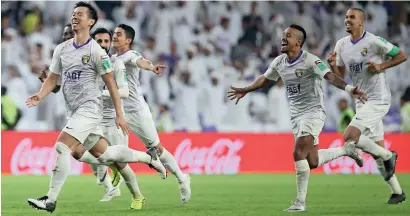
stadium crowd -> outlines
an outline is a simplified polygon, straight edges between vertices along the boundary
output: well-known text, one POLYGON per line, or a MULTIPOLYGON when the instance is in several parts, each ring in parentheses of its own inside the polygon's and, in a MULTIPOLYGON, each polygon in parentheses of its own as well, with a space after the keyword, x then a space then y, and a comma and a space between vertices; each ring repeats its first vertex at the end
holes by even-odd
MULTIPOLYGON (((226 93, 230 85, 245 86, 266 70, 272 60, 280 54, 280 39, 285 28, 293 23, 302 25, 307 31, 308 39, 304 49, 326 60, 328 55, 333 50, 337 40, 347 35, 344 29, 344 17, 347 9, 351 7, 363 8, 367 12, 366 31, 384 37, 410 54, 408 2, 402 2, 257 2, 179 1, 175 2, 127 1, 97 1, 92 3, 99 8, 99 21, 94 28, 103 27, 112 30, 121 22, 133 27, 136 32, 134 48, 154 63, 167 65, 165 72, 160 78, 147 71, 141 71, 140 80, 144 95, 153 113, 159 131, 167 132, 176 131, 273 132, 291 132, 291 127, 286 92, 282 82, 273 83, 269 87, 242 99, 238 106, 227 100, 226 93)), ((26 98, 40 89, 41 83, 38 79, 39 73, 50 64, 53 49, 61 42, 61 35, 65 24, 70 23, 70 10, 75 2, 50 1, 10 2, 2 2, 1 61, 2 107, 7 102, 8 107, 16 106, 18 121, 8 129, 37 131, 59 130, 66 124, 66 116, 64 102, 61 92, 46 98, 44 102, 37 107, 28 109, 25 103, 26 98), (3 104, 3 93, 7 97, 3 104)), ((385 118, 385 131, 395 132, 400 131, 400 126, 404 121, 408 125, 410 120, 400 116, 400 111, 407 100, 410 104, 410 90, 405 93, 406 89, 410 87, 410 60, 387 71, 389 85, 393 96, 391 110, 385 118)), ((325 131, 336 131, 340 124, 340 116, 346 105, 354 109, 354 103, 349 95, 324 82, 327 117, 325 131)))

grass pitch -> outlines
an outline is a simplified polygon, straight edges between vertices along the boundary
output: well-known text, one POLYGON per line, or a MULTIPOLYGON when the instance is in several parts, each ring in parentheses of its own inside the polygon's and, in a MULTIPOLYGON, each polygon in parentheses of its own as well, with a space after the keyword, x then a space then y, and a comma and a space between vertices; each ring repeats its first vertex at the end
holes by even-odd
MULTIPOLYGON (((284 175, 243 175, 221 176, 191 176, 192 182, 192 199, 185 207, 180 203, 178 186, 173 175, 164 181, 155 175, 144 175, 138 177, 140 188, 146 199, 146 205, 141 211, 129 210, 130 200, 130 195, 125 185, 121 187, 122 196, 110 202, 99 202, 103 195, 103 187, 96 185, 96 180, 94 176, 70 176, 62 190, 57 204, 57 208, 53 215, 60 216, 127 216, 144 215, 155 216, 159 215, 174 216, 196 215, 201 216, 225 216, 254 215, 269 216, 301 214, 305 215, 324 216, 341 215, 346 216, 359 216, 363 215, 374 216, 410 216, 410 200, 398 205, 389 205, 385 204, 389 197, 390 191, 380 176, 376 175, 311 175, 309 183, 307 213, 289 213, 282 211, 289 206, 296 196, 295 175, 282 174, 284 175)), ((6 216, 24 216, 49 215, 49 213, 31 208, 27 202, 27 198, 33 198, 45 195, 48 189, 49 176, 2 176, 1 215, 6 216)), ((398 176, 404 190, 410 194, 410 174, 398 176)))

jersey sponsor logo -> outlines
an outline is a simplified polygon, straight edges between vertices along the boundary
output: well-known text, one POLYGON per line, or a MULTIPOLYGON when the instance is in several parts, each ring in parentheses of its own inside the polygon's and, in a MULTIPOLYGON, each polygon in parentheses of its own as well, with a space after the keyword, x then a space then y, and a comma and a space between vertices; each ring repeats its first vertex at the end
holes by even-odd
POLYGON ((304 72, 304 70, 300 69, 296 69, 295 71, 295 75, 299 78, 301 78, 303 76, 304 72))
POLYGON ((368 49, 366 48, 362 48, 361 50, 361 54, 362 56, 366 56, 368 52, 368 49))
POLYGON ((301 84, 297 84, 299 85, 287 85, 286 88, 289 95, 292 95, 297 94, 301 92, 301 84))
POLYGON ((351 73, 360 73, 363 69, 363 62, 359 63, 351 64, 349 66, 349 69, 351 73))
POLYGON ((316 60, 318 61, 315 61, 315 65, 322 71, 324 71, 328 69, 326 65, 320 60, 316 60))
POLYGON ((82 71, 67 71, 63 73, 65 74, 64 75, 67 82, 76 82, 80 79, 82 71))
POLYGON ((88 63, 90 60, 90 56, 86 55, 83 55, 82 58, 82 62, 84 65, 88 63))

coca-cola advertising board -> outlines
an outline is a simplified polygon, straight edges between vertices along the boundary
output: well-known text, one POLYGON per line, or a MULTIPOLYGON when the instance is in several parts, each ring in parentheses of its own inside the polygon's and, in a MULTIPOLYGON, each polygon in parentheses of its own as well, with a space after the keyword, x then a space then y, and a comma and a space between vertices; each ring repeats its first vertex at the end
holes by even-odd
MULTIPOLYGON (((294 173, 294 166, 292 153, 294 142, 292 134, 255 134, 237 133, 233 134, 217 133, 169 133, 160 135, 161 143, 174 155, 183 172, 194 174, 226 174, 249 173, 294 173)), ((31 133, 23 132, 2 132, 1 146, 2 150, 2 174, 23 175, 49 175, 54 167, 56 155, 54 145, 58 132, 31 133)), ((361 169, 350 158, 344 157, 339 158, 313 171, 323 173, 353 173, 357 174, 364 173, 378 173, 375 161, 370 155, 363 153, 364 165, 361 169)), ((396 172, 403 173, 410 173, 410 134, 389 134, 385 136, 386 146, 390 149, 397 151, 399 155, 396 172)), ((343 145, 342 134, 323 133, 320 137, 319 148, 339 147, 343 145)), ((71 158, 71 175, 91 174, 92 172, 89 166, 71 158)), ((145 147, 136 136, 131 135, 129 141, 129 147, 145 152, 145 147)), ((132 169, 137 173, 155 173, 149 167, 143 164, 131 164, 132 169)))

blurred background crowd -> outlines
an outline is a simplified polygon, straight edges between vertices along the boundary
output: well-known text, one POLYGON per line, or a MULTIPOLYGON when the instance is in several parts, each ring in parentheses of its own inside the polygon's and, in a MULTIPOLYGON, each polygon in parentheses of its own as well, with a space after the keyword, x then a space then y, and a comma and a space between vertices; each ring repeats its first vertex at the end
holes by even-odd
MULTIPOLYGON (((226 93, 231 85, 240 87, 250 84, 254 79, 265 71, 273 59, 280 54, 280 39, 285 28, 293 23, 302 25, 306 29, 308 38, 303 48, 325 60, 329 52, 333 51, 336 41, 348 34, 344 30, 344 17, 347 9, 351 7, 363 8, 367 13, 366 30, 382 37, 404 49, 410 55, 409 24, 410 4, 406 2, 359 2, 250 2, 186 1, 164 2, 140 1, 92 1, 99 9, 99 20, 95 28, 102 27, 112 30, 121 22, 133 27, 136 32, 134 48, 155 64, 164 64, 168 66, 161 77, 157 77, 151 72, 141 70, 140 79, 143 93, 151 109, 159 131, 169 132, 176 131, 271 132, 291 132, 291 125, 285 87, 280 81, 242 99, 238 105, 227 99, 226 93)), ((40 89, 41 84, 38 78, 41 71, 50 64, 53 50, 61 41, 62 33, 65 24, 70 23, 71 9, 76 1, 15 1, 11 2, 1 1, 1 73, 2 95, 2 130, 8 129, 38 131, 59 130, 67 123, 64 102, 61 93, 51 94, 37 107, 29 109, 25 104, 26 98, 40 89)), ((386 132, 410 132, 410 90, 405 91, 410 87, 410 60, 387 71, 388 80, 393 97, 391 109, 384 120, 386 132)), ((337 89, 324 81, 327 118, 324 131, 341 131, 354 113, 354 103, 347 93, 337 89)))

